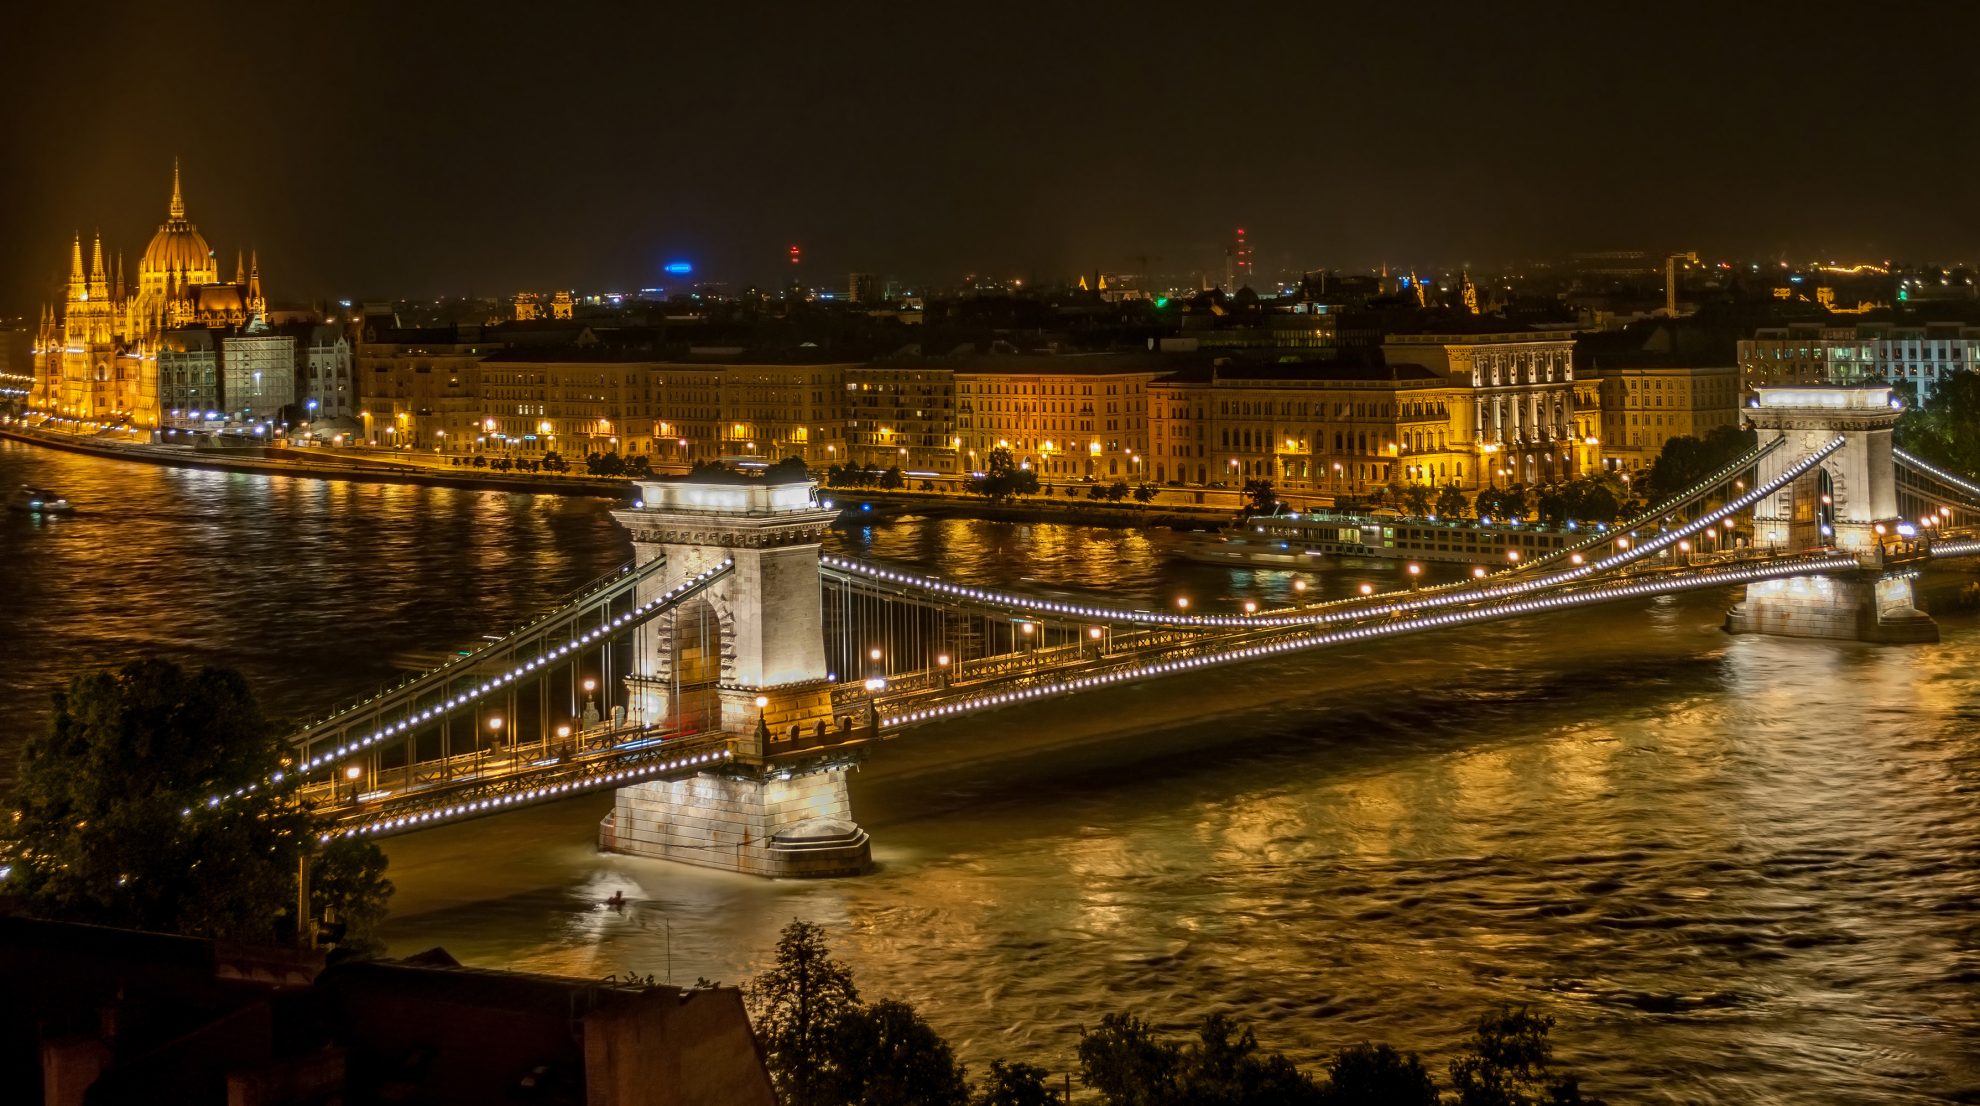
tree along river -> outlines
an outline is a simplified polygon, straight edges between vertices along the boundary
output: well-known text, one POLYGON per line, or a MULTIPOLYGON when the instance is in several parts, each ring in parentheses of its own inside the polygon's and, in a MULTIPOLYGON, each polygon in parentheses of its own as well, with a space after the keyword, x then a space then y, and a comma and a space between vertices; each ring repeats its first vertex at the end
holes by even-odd
MULTIPOLYGON (((1252 1023, 1264 1045, 1312 1064, 1334 1046, 1371 1037, 1421 1051, 1440 1069, 1479 1012, 1498 1002, 1537 1002, 1559 1018, 1558 1045, 1592 1091, 1623 1102, 1975 1102, 1980 1090, 1980 622, 1960 604, 1965 577, 1934 579, 1944 642, 1915 648, 1727 637, 1718 628, 1727 593, 1648 601, 1287 658, 995 715, 889 742, 853 780, 854 813, 873 834, 878 871, 862 879, 779 884, 595 852, 598 795, 388 841, 398 893, 387 937, 398 954, 441 944, 467 963, 593 978, 620 972, 738 982, 765 965, 779 928, 794 916, 824 923, 868 995, 911 999, 977 1070, 992 1056, 1069 1068, 1080 1027, 1123 1009, 1176 1028, 1212 1010, 1252 1023)), ((454 646, 516 621, 630 556, 602 501, 160 469, 0 443, 0 489, 26 483, 62 490, 81 508, 73 518, 0 518, 8 632, 0 643, 0 702, 13 718, 0 760, 9 769, 22 732, 46 724, 48 692, 72 671, 151 653, 244 669, 276 716, 300 716, 392 679, 389 654, 454 646)), ((1171 534, 913 518, 834 537, 834 548, 933 569, 959 581, 1056 587, 1161 603, 1187 592, 1202 610, 1285 596, 1287 575, 1192 566, 1173 560, 1171 534)), ((1394 570, 1351 565, 1315 577, 1315 593, 1339 594, 1394 570)))

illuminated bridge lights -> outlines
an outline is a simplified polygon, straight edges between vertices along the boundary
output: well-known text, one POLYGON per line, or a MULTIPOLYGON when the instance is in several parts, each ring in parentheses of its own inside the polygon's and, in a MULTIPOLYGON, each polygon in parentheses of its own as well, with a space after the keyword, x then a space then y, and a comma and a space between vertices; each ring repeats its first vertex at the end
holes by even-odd
MULTIPOLYGON (((321 767, 372 745, 390 736, 407 731, 412 722, 435 716, 435 711, 429 710, 416 717, 387 724, 351 745, 341 746, 336 752, 311 758, 301 766, 305 771, 321 767)), ((543 656, 524 662, 464 695, 447 700, 445 709, 450 710, 479 701, 505 684, 519 678, 550 656, 560 656, 570 651, 571 646, 567 644, 543 656)), ((733 559, 729 557, 635 609, 636 614, 655 613, 702 586, 733 567, 733 559)), ((594 631, 581 640, 589 641, 598 634, 594 631)), ((306 740, 309 731, 305 730, 296 740, 306 740)), ((364 710, 361 706, 348 713, 364 710)), ((434 670, 429 677, 443 670, 434 670)))
POLYGON ((1892 453, 1894 460, 1903 465, 1933 477, 1951 486, 1966 492, 1976 497, 1980 497, 1980 486, 1974 483, 1936 467, 1909 453, 1893 448, 1892 453))
POLYGON ((422 827, 476 814, 613 785, 633 782, 669 772, 699 767, 733 759, 733 751, 725 748, 638 767, 621 769, 585 778, 528 788, 499 795, 468 799, 433 809, 385 817, 364 824, 321 833, 319 839, 326 842, 339 835, 383 835, 402 829, 422 827))
POLYGON ((947 583, 938 579, 829 556, 819 559, 824 566, 922 590, 1028 611, 1048 611, 1097 620, 1126 621, 1147 624, 1218 627, 1272 628, 1319 624, 1340 617, 1373 617, 1524 595, 1608 572, 1660 553, 1688 537, 1750 507, 1800 477, 1845 444, 1840 435, 1820 449, 1805 455, 1776 478, 1685 524, 1596 561, 1525 580, 1486 586, 1462 583, 1434 593, 1392 593, 1399 598, 1384 605, 1346 608, 1334 607, 1268 616, 1169 615, 1145 610, 1074 605, 947 583))
POLYGON ((1580 607, 1640 596, 1733 585, 1776 577, 1856 570, 1859 566, 1854 556, 1842 555, 1700 572, 1687 576, 1611 585, 1554 596, 1523 599, 1490 606, 1297 637, 1225 651, 1143 665, 1064 681, 968 698, 880 719, 882 727, 897 728, 925 721, 1132 680, 1244 660, 1431 629, 1466 625, 1519 615, 1580 607))

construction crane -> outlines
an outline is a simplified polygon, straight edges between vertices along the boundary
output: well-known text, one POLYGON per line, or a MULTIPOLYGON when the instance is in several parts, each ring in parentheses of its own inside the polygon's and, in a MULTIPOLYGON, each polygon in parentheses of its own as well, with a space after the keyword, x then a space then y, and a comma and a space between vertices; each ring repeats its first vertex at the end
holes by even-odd
POLYGON ((1699 256, 1694 250, 1687 252, 1667 254, 1665 258, 1665 313, 1667 318, 1677 318, 1677 273, 1676 264, 1680 259, 1690 264, 1699 264, 1699 256))

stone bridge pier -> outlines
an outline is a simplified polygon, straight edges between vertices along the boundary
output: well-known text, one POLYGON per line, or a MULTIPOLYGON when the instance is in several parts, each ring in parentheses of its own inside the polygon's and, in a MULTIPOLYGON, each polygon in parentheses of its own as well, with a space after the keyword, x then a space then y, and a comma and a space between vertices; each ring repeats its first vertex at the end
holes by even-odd
POLYGON ((642 586, 641 603, 728 559, 734 567, 673 610, 638 629, 628 691, 634 717, 693 731, 720 730, 736 754, 725 766, 688 779, 649 782, 621 789, 601 830, 601 847, 618 852, 772 877, 816 877, 860 874, 871 866, 868 836, 851 817, 844 760, 771 758, 772 735, 809 729, 832 718, 831 687, 824 646, 819 565, 819 543, 836 512, 818 507, 810 480, 784 481, 715 470, 680 479, 640 482, 640 502, 612 514, 630 532, 639 565, 664 557, 666 566, 642 586))
POLYGON ((1749 584, 1744 599, 1728 612, 1725 627, 1730 632, 1897 643, 1938 641, 1938 625, 1914 606, 1913 574, 1897 554, 1899 522, 1892 435, 1899 413, 1886 386, 1806 385, 1757 388, 1757 402, 1745 411, 1762 444, 1785 438, 1786 446, 1763 457, 1755 478, 1763 484, 1779 477, 1790 465, 1841 435, 1845 443, 1810 472, 1754 506, 1754 541, 1760 547, 1794 551, 1827 548, 1855 554, 1862 569, 1852 574, 1786 578, 1749 584))

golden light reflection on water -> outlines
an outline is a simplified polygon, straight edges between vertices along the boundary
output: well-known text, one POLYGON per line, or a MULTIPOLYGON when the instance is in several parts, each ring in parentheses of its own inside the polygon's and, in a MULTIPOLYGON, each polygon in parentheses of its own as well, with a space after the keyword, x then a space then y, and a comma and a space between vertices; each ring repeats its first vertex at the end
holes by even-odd
MULTIPOLYGON (((1979 1084, 1980 736, 1979 628, 1971 615, 1947 616, 1941 645, 1891 649, 1722 636, 1723 597, 1700 596, 1231 669, 977 720, 891 744, 853 780, 854 815, 873 832, 880 871, 860 880, 780 884, 595 853, 598 805, 589 798, 393 840, 401 909, 389 934, 398 952, 442 944, 466 961, 596 978, 626 970, 737 981, 764 966, 780 926, 795 914, 827 924, 867 993, 913 999, 977 1069, 992 1055, 1064 1067, 1081 1026, 1124 1008, 1172 1025, 1221 1009, 1254 1023, 1265 1043, 1308 1061, 1341 1042, 1377 1037, 1445 1058, 1480 1009, 1499 1001, 1541 1001, 1562 1020, 1558 1042, 1594 1091, 1619 1101, 1770 1102, 1944 1101, 1979 1084), (623 913, 599 907, 617 889, 631 899, 623 913)), ((81 657, 103 663, 152 649, 244 667, 279 710, 317 706, 377 682, 387 652, 470 640, 620 563, 625 542, 595 502, 133 468, 0 446, 0 481, 60 487, 87 510, 59 525, 0 519, 0 559, 12 572, 0 691, 22 717, 44 709, 46 688, 81 657)), ((987 584, 1023 580, 1162 604, 1182 590, 1210 603, 1285 596, 1285 575, 1177 565, 1162 554, 1173 537, 940 519, 848 532, 833 543, 987 584)), ((1379 572, 1362 565, 1314 578, 1313 595, 1344 594, 1379 572)))

